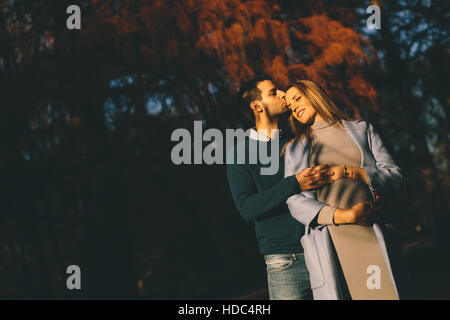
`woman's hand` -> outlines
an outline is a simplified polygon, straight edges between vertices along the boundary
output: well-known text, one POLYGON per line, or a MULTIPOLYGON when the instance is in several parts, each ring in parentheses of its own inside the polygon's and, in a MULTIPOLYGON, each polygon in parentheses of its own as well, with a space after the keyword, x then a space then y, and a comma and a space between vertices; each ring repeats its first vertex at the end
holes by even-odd
POLYGON ((377 217, 376 213, 381 209, 381 202, 379 194, 375 194, 375 200, 371 201, 367 201, 361 202, 355 205, 349 209, 344 209, 336 208, 334 215, 334 224, 350 224, 365 225, 369 225, 373 224, 377 217))
POLYGON ((329 170, 330 172, 331 179, 333 182, 338 180, 342 178, 349 178, 356 181, 360 181, 365 183, 368 184, 367 176, 365 168, 361 168, 349 166, 345 166, 347 170, 345 169, 344 165, 337 165, 335 166, 331 166, 329 170), (345 170, 346 171, 348 172, 345 175, 345 170))
POLYGON ((373 224, 377 217, 376 213, 381 210, 380 197, 379 195, 375 195, 375 200, 371 201, 366 201, 359 203, 355 205, 350 209, 352 212, 352 221, 351 223, 359 225, 369 225, 373 224))
POLYGON ((345 177, 344 176, 345 170, 343 165, 337 165, 335 166, 331 166, 329 169, 331 179, 333 182, 345 177))

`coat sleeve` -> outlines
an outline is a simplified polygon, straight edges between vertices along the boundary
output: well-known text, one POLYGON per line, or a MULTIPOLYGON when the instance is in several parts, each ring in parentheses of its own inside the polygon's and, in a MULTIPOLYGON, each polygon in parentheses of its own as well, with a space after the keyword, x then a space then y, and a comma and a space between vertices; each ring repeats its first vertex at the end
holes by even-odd
POLYGON ((368 123, 368 127, 367 131, 369 147, 376 161, 376 166, 365 167, 370 188, 374 190, 397 190, 400 186, 402 182, 402 176, 401 169, 396 164, 384 146, 378 133, 374 129, 372 125, 368 123))
MULTIPOLYGON (((291 215, 297 220, 306 226, 309 226, 314 220, 318 214, 327 204, 316 200, 315 197, 315 193, 310 191, 304 191, 288 198, 286 202, 290 211, 291 215)), ((292 160, 291 152, 286 147, 285 162, 285 176, 289 176, 297 173, 293 171, 292 160)), ((294 148, 299 146, 293 143, 287 147, 291 150, 294 148)))

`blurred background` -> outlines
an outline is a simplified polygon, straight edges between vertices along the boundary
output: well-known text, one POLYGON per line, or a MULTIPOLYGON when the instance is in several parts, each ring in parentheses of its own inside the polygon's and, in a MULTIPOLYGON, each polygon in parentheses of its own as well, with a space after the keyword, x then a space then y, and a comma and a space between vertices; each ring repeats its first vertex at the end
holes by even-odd
POLYGON ((396 200, 395 222, 417 297, 424 299, 448 299, 450 282, 449 199, 450 122, 449 71, 449 2, 436 0, 383 1, 269 0, 102 0, 82 1, 68 0, 0 0, 0 104, 4 113, 0 119, 1 165, 0 195, 0 298, 80 298, 211 299, 267 299, 265 263, 257 248, 253 227, 239 216, 230 195, 224 165, 173 165, 170 158, 172 131, 179 127, 193 131, 193 120, 201 120, 204 128, 248 128, 233 107, 234 94, 242 83, 259 74, 269 74, 281 88, 296 79, 312 79, 324 86, 338 106, 350 116, 370 121, 381 135, 386 146, 404 172, 405 184, 396 200), (66 268, 70 265, 80 265, 82 291, 71 291, 66 288, 66 268), (74 3, 81 8, 81 30, 68 30, 66 8, 74 3), (381 29, 369 30, 366 25, 368 5, 381 7, 381 29))

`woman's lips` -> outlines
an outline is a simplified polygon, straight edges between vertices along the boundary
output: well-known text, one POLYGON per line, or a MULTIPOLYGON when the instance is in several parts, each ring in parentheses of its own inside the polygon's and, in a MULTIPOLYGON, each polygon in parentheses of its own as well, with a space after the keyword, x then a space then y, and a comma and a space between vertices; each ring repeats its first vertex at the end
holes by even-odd
POLYGON ((301 117, 300 116, 305 109, 304 107, 303 109, 297 110, 299 111, 296 110, 297 117, 301 117))

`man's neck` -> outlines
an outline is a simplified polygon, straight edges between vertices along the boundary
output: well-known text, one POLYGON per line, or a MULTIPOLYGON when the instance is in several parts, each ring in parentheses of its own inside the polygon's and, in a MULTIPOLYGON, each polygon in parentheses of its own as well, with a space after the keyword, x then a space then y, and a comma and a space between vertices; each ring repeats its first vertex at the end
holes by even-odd
POLYGON ((272 139, 273 139, 276 133, 276 132, 279 128, 278 118, 272 119, 264 118, 266 119, 258 119, 258 121, 256 121, 256 128, 257 132, 263 134, 272 139))

